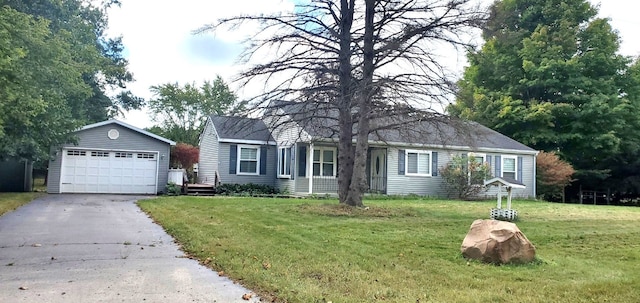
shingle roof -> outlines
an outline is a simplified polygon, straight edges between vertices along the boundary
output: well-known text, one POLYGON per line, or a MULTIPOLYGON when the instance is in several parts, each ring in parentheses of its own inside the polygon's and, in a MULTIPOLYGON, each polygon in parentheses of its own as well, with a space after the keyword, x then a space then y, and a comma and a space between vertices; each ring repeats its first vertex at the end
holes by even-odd
POLYGON ((221 116, 211 115, 210 118, 215 128, 220 139, 245 140, 268 141, 274 141, 271 133, 266 126, 263 120, 250 118, 221 116))
MULTIPOLYGON (((382 129, 369 135, 369 140, 375 142, 384 142, 396 144, 414 144, 452 146, 476 148, 501 149, 531 152, 536 151, 519 142, 502 134, 475 122, 458 120, 444 115, 435 115, 430 119, 422 119, 418 117, 413 117, 409 114, 405 116, 386 117, 373 120, 371 125, 392 125, 392 127, 382 129)), ((271 105, 281 109, 295 121, 314 139, 337 139, 339 135, 337 111, 324 104, 307 104, 296 102, 279 101, 271 105)))

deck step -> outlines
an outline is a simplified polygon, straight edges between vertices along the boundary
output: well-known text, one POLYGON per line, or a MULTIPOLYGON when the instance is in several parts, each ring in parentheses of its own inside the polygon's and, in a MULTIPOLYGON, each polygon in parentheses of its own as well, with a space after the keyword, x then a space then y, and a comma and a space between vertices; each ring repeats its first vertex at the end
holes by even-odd
POLYGON ((187 184, 186 190, 186 194, 189 195, 205 195, 209 196, 211 195, 215 195, 215 186, 211 184, 187 184))

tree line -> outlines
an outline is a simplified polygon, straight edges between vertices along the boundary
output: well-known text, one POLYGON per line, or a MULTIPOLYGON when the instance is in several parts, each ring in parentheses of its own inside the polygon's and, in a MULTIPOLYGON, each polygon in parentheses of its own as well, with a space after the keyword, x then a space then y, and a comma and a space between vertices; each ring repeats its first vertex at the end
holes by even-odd
POLYGON ((106 10, 111 6, 120 4, 117 0, 104 1, 97 7, 92 1, 70 0, 61 1, 45 0, 1 0, 0 5, 0 160, 17 159, 36 161, 45 161, 49 159, 49 147, 74 140, 69 133, 86 124, 103 120, 124 110, 140 108, 144 102, 125 88, 133 79, 133 75, 128 71, 126 59, 122 56, 123 46, 120 38, 108 38, 105 32, 108 21, 106 10))

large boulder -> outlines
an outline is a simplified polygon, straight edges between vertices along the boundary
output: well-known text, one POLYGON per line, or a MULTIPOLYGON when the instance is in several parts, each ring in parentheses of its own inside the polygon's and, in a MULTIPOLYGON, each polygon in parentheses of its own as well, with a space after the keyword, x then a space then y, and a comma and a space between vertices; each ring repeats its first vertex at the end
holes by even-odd
POLYGON ((462 253, 465 258, 479 260, 483 262, 500 264, 513 263, 527 263, 533 261, 535 257, 535 247, 519 229, 516 224, 508 222, 495 220, 486 220, 478 219, 473 222, 468 233, 464 239, 461 248, 462 253))

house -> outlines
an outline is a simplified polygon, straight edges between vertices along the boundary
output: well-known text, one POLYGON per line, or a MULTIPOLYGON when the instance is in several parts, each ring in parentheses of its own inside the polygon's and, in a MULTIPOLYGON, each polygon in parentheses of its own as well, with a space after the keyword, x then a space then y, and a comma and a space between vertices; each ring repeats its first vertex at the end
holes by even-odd
MULTIPOLYGON (((299 194, 336 194, 338 175, 337 147, 338 132, 335 116, 330 109, 316 108, 307 111, 301 103, 286 103, 266 112, 262 119, 210 116, 200 139, 199 183, 213 183, 218 172, 221 183, 257 183, 275 186, 284 192, 299 194)), ((456 154, 472 157, 489 165, 493 176, 514 179, 526 187, 514 190, 513 197, 535 197, 535 163, 536 151, 510 138, 477 123, 465 122, 457 126, 455 120, 443 119, 435 121, 416 121, 373 132, 369 137, 369 148, 367 154, 367 173, 370 192, 392 195, 414 194, 441 197, 449 195, 439 172, 456 154), (465 128, 466 132, 456 131, 465 128)), ((485 194, 495 196, 495 188, 485 194)))
POLYGON ((47 192, 52 193, 97 193, 120 194, 156 194, 164 191, 168 178, 170 148, 175 142, 117 120, 109 120, 85 126, 73 133, 77 139, 77 144, 68 144, 51 148, 52 158, 49 163, 47 192))

